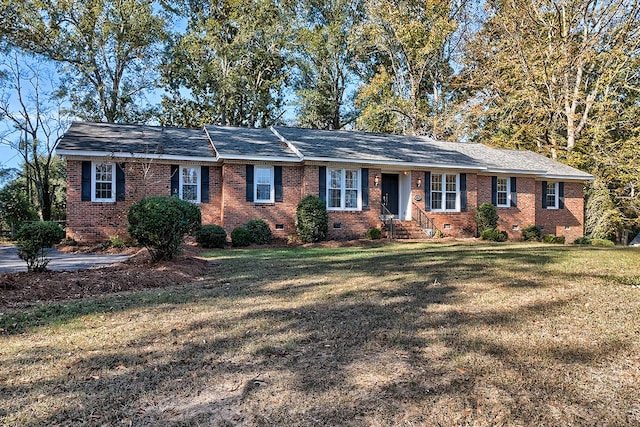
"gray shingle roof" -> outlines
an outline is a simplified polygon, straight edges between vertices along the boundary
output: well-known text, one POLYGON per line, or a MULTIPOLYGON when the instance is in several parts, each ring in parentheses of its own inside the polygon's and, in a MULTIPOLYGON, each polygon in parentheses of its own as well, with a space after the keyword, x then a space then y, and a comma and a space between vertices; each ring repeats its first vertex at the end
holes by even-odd
POLYGON ((196 129, 98 123, 74 122, 57 147, 58 152, 65 155, 89 153, 111 155, 209 160, 262 160, 300 162, 305 160, 419 167, 467 169, 480 172, 530 174, 540 177, 591 180, 593 176, 532 152, 492 148, 485 145, 437 141, 427 137, 378 134, 350 131, 333 131, 280 127, 272 129, 252 129, 232 127, 206 126, 204 130, 196 129))
POLYGON ((425 137, 413 136, 404 136, 348 131, 332 131, 277 127, 276 131, 295 146, 306 159, 320 160, 330 158, 357 162, 398 164, 403 163, 473 169, 480 169, 484 166, 474 158, 457 149, 457 143, 438 142, 425 137))
POLYGON ((102 123, 74 122, 65 134, 57 147, 58 152, 66 154, 73 152, 88 152, 136 155, 168 156, 209 158, 213 161, 215 155, 208 139, 202 129, 192 129, 184 128, 102 123))
POLYGON ((248 128, 226 127, 207 125, 205 129, 220 158, 224 159, 271 158, 285 160, 300 161, 300 158, 284 143, 279 140, 270 129, 262 128, 248 128))

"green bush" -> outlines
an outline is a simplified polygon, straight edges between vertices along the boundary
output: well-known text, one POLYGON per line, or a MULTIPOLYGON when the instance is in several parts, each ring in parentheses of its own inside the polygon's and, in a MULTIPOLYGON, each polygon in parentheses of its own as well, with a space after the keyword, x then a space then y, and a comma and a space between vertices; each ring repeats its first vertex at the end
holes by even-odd
POLYGON ((197 205, 171 196, 158 196, 142 199, 131 206, 128 213, 129 233, 141 245, 148 249, 154 263, 162 260, 169 260, 179 253, 185 235, 197 231, 201 223, 201 214, 197 205))
POLYGON ((612 247, 616 245, 611 240, 605 239, 595 238, 591 240, 591 246, 608 247, 612 247))
POLYGON ((231 234, 232 246, 237 247, 243 247, 248 246, 251 242, 251 234, 246 228, 242 227, 237 227, 232 230, 231 234))
POLYGON ((65 232, 56 222, 48 221, 41 221, 39 222, 29 223, 22 225, 16 234, 16 242, 19 257, 27 263, 27 268, 29 272, 38 272, 45 271, 49 261, 45 248, 49 248, 58 243, 65 237, 65 232))
POLYGON ((485 229, 496 229, 497 227, 498 217, 497 210, 495 206, 489 203, 482 203, 478 208, 476 212, 476 219, 478 230, 481 234, 485 229))
POLYGON ((201 246, 207 248, 224 248, 227 238, 227 234, 225 230, 221 226, 210 224, 212 225, 203 225, 196 233, 196 242, 201 246))
POLYGON ((325 239, 328 232, 328 223, 329 219, 325 204, 320 198, 310 195, 302 199, 298 204, 296 212, 296 219, 295 221, 297 233, 301 242, 316 242, 325 239))
POLYGON ((591 245, 592 243, 592 242, 591 238, 587 237, 578 237, 573 243, 573 244, 578 245, 591 245))
POLYGON ((506 231, 495 229, 497 228, 487 228, 482 231, 480 236, 482 240, 485 240, 499 242, 503 242, 508 239, 508 235, 506 231))
POLYGON ((563 236, 557 236, 554 234, 548 234, 544 236, 543 236, 542 240, 544 243, 559 244, 564 244, 565 242, 565 237, 563 236))
POLYGON ((126 244, 124 240, 120 237, 116 235, 117 236, 110 236, 107 241, 108 245, 109 246, 118 249, 122 249, 126 247, 126 244))
POLYGON ((531 225, 524 227, 522 231, 522 237, 524 241, 540 241, 542 237, 542 230, 540 226, 534 225, 531 225))
POLYGON ((367 230, 366 234, 366 238, 373 240, 376 240, 381 238, 382 234, 382 230, 376 227, 372 227, 367 230))
POLYGON ((261 245, 271 243, 272 237, 272 233, 270 228, 266 221, 259 219, 255 219, 248 222, 246 227, 250 234, 251 242, 261 245))

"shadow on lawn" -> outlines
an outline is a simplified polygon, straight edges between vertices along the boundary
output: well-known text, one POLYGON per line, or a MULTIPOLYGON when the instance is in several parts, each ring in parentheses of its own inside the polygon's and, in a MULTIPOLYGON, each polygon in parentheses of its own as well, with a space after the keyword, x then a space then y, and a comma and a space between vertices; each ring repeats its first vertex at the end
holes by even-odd
MULTIPOLYGON (((456 358, 474 353, 494 358, 519 376, 542 375, 529 372, 522 358, 509 347, 465 335, 466 328, 488 328, 506 326, 551 313, 568 303, 564 300, 475 313, 436 309, 439 305, 463 303, 469 296, 459 292, 459 283, 478 278, 511 286, 544 287, 544 278, 531 275, 532 268, 554 262, 561 250, 540 248, 460 247, 443 252, 436 247, 403 248, 392 254, 378 248, 355 251, 324 251, 296 256, 292 262, 284 252, 253 257, 253 271, 246 271, 246 255, 230 258, 211 281, 202 285, 108 298, 93 307, 94 312, 126 310, 164 305, 175 306, 191 302, 244 305, 266 298, 290 301, 335 284, 321 275, 328 269, 350 272, 347 278, 369 277, 373 286, 344 290, 323 298, 318 296, 293 308, 259 306, 240 315, 230 311, 229 317, 188 321, 183 328, 136 338, 120 348, 111 348, 105 343, 101 353, 70 360, 57 378, 43 383, 0 387, 0 396, 25 395, 32 389, 45 388, 59 396, 75 396, 78 400, 45 419, 38 420, 29 425, 82 422, 89 425, 118 424, 128 419, 135 425, 227 425, 248 423, 258 425, 351 425, 366 424, 366 414, 379 413, 381 422, 393 424, 408 404, 421 409, 407 415, 414 422, 439 419, 438 408, 424 406, 449 396, 456 412, 462 413, 469 407, 475 409, 482 404, 474 393, 478 379, 473 372, 457 368, 456 358), (398 365, 392 382, 376 383, 353 379, 353 368, 361 364, 381 373, 394 368, 385 362, 398 365), (375 285, 376 279, 392 280, 395 275, 419 277, 391 288, 375 285), (274 283, 303 277, 302 285, 273 287, 274 283), (261 375, 274 372, 288 379, 285 390, 276 379, 261 375), (164 343, 163 352, 148 350, 156 342, 164 343), (287 401, 286 397, 304 396, 306 401, 287 401)), ((550 349, 546 355, 567 363, 588 363, 621 350, 621 344, 597 351, 588 348, 550 349)), ((46 316, 44 325, 91 313, 91 305, 46 316)), ((553 388, 562 391, 562 378, 545 377, 533 395, 543 395, 553 388)), ((505 403, 521 422, 534 422, 537 415, 520 409, 516 403, 505 403)), ((503 392, 515 397, 523 380, 505 386, 503 392)), ((453 421, 444 417, 443 425, 453 421)))

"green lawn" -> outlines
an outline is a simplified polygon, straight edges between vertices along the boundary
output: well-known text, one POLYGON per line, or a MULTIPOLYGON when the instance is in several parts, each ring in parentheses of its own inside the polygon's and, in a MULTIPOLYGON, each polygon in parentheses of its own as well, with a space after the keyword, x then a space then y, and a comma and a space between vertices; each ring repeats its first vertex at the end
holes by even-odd
POLYGON ((529 244, 454 243, 450 242, 311 249, 225 250, 208 253, 215 264, 213 275, 192 285, 55 304, 0 315, 0 425, 131 425, 135 426, 330 425, 640 425, 640 250, 529 244))

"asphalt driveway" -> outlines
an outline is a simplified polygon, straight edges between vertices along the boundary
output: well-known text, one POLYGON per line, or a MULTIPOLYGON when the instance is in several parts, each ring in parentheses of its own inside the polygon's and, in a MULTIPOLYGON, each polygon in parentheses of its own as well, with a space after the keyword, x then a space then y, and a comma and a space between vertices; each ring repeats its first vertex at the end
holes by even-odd
MULTIPOLYGON (((97 254, 75 253, 67 253, 51 248, 48 255, 50 261, 47 268, 51 270, 79 270, 94 267, 105 266, 127 260, 130 255, 97 254)), ((27 271, 26 263, 18 257, 18 252, 16 247, 12 245, 0 245, 0 273, 10 273, 23 271, 27 271)))

